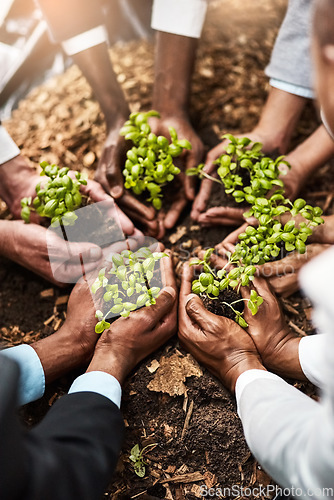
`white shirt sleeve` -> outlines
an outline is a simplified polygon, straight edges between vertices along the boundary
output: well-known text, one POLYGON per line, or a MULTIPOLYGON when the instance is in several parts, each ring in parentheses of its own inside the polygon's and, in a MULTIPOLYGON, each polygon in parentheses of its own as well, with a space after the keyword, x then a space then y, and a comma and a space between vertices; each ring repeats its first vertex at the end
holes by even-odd
POLYGON ((327 333, 303 337, 299 344, 299 359, 301 367, 307 379, 319 388, 323 388, 327 381, 323 369, 324 357, 324 353, 329 341, 327 333))
POLYGON ((2 350, 0 356, 5 356, 16 362, 19 366, 20 372, 18 392, 19 401, 19 405, 23 405, 41 398, 44 394, 45 388, 45 380, 44 371, 40 360, 35 350, 29 345, 23 344, 21 345, 2 350))
POLYGON ((91 371, 93 372, 88 372, 80 376, 75 380, 70 388, 69 393, 82 392, 94 392, 106 397, 111 401, 119 408, 120 408, 122 392, 120 384, 116 378, 109 374, 105 372, 101 371, 91 371))
POLYGON ((0 165, 12 159, 20 154, 20 150, 8 133, 4 127, 0 123, 0 165))
POLYGON ((71 56, 95 46, 104 43, 108 43, 108 35, 105 26, 101 25, 92 29, 66 40, 61 43, 63 49, 68 56, 71 56))
POLYGON ((167 32, 172 34, 181 35, 193 38, 200 38, 205 19, 207 7, 207 0, 154 0, 152 14, 151 25, 153 29, 160 31, 167 32))

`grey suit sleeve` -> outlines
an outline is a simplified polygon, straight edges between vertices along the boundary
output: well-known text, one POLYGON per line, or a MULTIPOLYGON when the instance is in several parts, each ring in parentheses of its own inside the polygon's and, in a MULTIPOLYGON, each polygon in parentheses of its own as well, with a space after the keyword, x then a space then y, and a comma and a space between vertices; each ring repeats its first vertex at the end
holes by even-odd
POLYGON ((311 57, 311 25, 313 0, 289 0, 287 12, 275 43, 270 62, 265 71, 270 78, 286 82, 292 85, 302 87, 309 89, 313 89, 313 71, 311 57))

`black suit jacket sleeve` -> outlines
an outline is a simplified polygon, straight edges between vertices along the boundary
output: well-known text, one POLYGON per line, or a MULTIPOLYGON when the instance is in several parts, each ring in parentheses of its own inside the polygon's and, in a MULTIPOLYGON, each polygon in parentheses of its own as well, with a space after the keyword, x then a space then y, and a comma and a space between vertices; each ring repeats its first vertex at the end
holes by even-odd
POLYGON ((23 431, 15 414, 16 392, 18 377, 17 367, 9 360, 5 360, 0 369, 0 378, 1 382, 0 399, 0 498, 6 500, 22 499, 29 500, 89 500, 100 499, 112 476, 121 446, 123 431, 123 421, 119 409, 108 399, 96 393, 85 392, 66 395, 57 401, 40 424, 30 431, 23 431))

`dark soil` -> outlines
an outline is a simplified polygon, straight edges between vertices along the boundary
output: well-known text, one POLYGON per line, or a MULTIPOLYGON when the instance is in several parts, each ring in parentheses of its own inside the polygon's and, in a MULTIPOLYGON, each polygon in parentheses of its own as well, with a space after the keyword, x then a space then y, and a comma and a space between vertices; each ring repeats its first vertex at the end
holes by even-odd
MULTIPOLYGON (((202 299, 205 306, 208 311, 220 316, 224 316, 230 319, 235 320, 235 314, 231 308, 227 305, 223 303, 231 304, 236 301, 241 299, 241 295, 230 289, 226 289, 221 291, 217 299, 211 299, 206 296, 202 299)), ((242 312, 244 308, 244 302, 239 302, 232 307, 237 311, 242 312)))

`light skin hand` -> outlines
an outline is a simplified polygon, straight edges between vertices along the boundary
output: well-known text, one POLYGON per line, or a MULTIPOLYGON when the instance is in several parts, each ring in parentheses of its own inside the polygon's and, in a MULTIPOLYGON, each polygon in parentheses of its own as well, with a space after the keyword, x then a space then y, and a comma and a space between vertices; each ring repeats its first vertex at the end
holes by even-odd
POLYGON ((162 279, 166 286, 160 292, 155 305, 134 311, 128 318, 117 319, 111 326, 109 330, 104 331, 96 346, 93 358, 87 371, 103 371, 112 375, 122 384, 126 377, 139 362, 162 345, 177 332, 177 292, 171 259, 161 258, 162 279))
POLYGON ((64 286, 64 283, 74 283, 82 274, 82 269, 79 257, 81 253, 85 268, 85 272, 88 273, 97 267, 102 261, 102 250, 96 245, 92 243, 68 243, 43 227, 36 224, 26 224, 22 221, 1 221, 0 230, 2 243, 0 245, 0 254, 34 272, 50 282, 59 286, 64 286), (53 269, 51 269, 50 260, 53 262, 53 269), (69 248, 71 253, 71 259, 68 259, 69 255, 69 248), (56 272, 57 280, 54 276, 52 271, 56 272), (62 261, 67 261, 65 266, 62 261))
POLYGON ((237 379, 244 372, 250 369, 260 369, 265 370, 253 341, 243 329, 233 321, 213 314, 206 310, 200 298, 191 293, 191 284, 193 277, 193 268, 189 267, 188 263, 184 263, 179 305, 179 339, 182 344, 198 361, 206 366, 230 391, 234 392, 237 379))
MULTIPOLYGON (((291 332, 285 321, 282 311, 276 298, 271 291, 267 282, 262 278, 255 278, 253 284, 256 291, 264 300, 256 315, 252 316, 250 311, 246 306, 244 316, 248 325, 247 332, 251 337, 262 359, 264 365, 268 370, 273 371, 279 375, 300 380, 307 380, 300 366, 298 353, 300 338, 291 332)), ((250 295, 250 289, 247 287, 241 287, 241 294, 244 299, 248 299, 250 295)))

